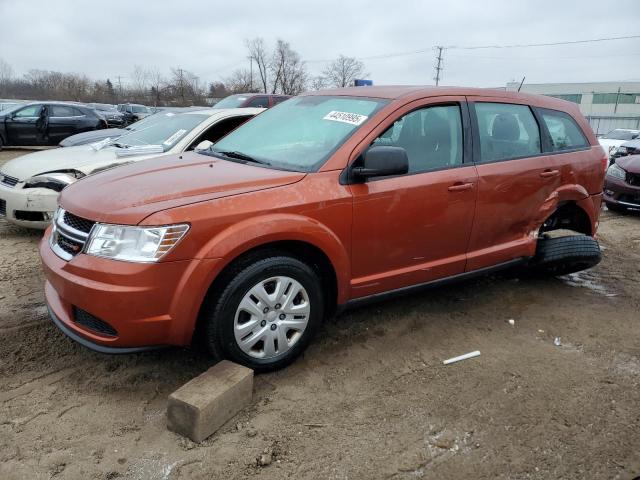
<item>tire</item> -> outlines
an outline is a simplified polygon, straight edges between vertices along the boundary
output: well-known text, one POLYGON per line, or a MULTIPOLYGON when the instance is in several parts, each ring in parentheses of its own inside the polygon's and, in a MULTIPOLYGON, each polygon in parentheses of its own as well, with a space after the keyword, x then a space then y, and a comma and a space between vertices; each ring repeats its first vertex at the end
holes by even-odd
POLYGON ((226 358, 260 372, 276 370, 288 365, 305 350, 321 324, 324 313, 324 302, 321 280, 312 268, 298 259, 283 255, 275 255, 250 259, 233 268, 222 280, 223 287, 219 295, 214 294, 205 304, 202 318, 205 347, 217 359, 226 358))
POLYGON ((534 271, 559 276, 584 270, 592 267, 596 265, 600 262, 602 257, 600 248, 596 240, 589 236, 579 235, 554 238, 543 238, 538 241, 537 251, 532 264, 534 271))
POLYGON ((613 212, 624 214, 628 211, 626 207, 615 204, 605 202, 606 205, 608 209, 609 210, 613 212))
POLYGON ((2 136, 0 136, 0 151, 2 151, 4 144, 2 136))

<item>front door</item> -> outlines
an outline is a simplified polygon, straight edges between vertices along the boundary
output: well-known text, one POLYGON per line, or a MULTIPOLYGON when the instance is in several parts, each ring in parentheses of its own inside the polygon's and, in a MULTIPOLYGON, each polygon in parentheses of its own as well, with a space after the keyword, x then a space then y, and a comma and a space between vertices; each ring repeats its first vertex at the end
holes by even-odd
POLYGON ((24 107, 12 113, 5 121, 7 136, 7 145, 27 146, 39 144, 38 140, 39 138, 37 129, 37 125, 43 105, 37 104, 24 107))
POLYGON ((408 154, 409 172, 405 175, 387 178, 374 178, 364 183, 351 186, 353 198, 352 298, 356 298, 434 280, 464 272, 467 248, 473 221, 476 201, 477 177, 475 166, 471 163, 470 152, 471 139, 462 133, 468 131, 468 118, 463 98, 451 97, 437 104, 431 104, 424 100, 408 105, 377 128, 368 139, 369 145, 390 145, 404 148, 408 154))

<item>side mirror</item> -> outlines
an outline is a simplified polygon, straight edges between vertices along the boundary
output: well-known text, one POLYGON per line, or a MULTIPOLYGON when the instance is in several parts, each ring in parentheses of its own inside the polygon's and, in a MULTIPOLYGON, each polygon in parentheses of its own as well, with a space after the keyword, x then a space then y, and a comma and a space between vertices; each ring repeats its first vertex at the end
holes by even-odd
POLYGON ((355 179, 363 181, 370 177, 401 175, 408 173, 408 157, 405 149, 401 147, 387 146, 372 146, 364 153, 363 162, 363 166, 355 167, 352 170, 352 174, 355 179))
POLYGON ((206 150, 210 148, 213 144, 214 143, 208 140, 204 140, 200 142, 195 148, 196 151, 201 150, 206 150))

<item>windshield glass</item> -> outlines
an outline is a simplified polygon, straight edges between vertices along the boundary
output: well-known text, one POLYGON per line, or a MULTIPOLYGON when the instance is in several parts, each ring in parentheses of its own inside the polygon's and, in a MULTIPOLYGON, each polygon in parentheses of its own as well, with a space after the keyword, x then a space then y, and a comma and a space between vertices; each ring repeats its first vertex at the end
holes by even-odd
POLYGON ((214 105, 213 108, 234 108, 241 107, 249 97, 245 95, 232 95, 223 99, 214 105))
POLYGON ((275 167, 300 171, 315 171, 327 160, 330 155, 376 112, 389 102, 385 100, 355 97, 304 96, 293 98, 266 111, 223 138, 212 147, 213 152, 238 152, 275 167))
POLYGON ((636 131, 624 130, 620 129, 616 129, 606 134, 603 138, 607 139, 622 140, 632 140, 638 136, 638 132, 636 131))
POLYGON ((112 105, 106 104, 97 104, 93 103, 95 104, 90 104, 91 107, 97 110, 104 111, 115 111, 116 107, 112 105))
POLYGON ((167 151, 198 125, 208 119, 210 115, 202 114, 165 114, 155 121, 140 126, 141 122, 136 123, 136 129, 131 133, 121 136, 116 140, 116 144, 125 147, 148 145, 162 145, 163 151, 167 151))
POLYGON ((145 106, 133 106, 132 109, 133 113, 146 113, 149 111, 147 107, 145 106))

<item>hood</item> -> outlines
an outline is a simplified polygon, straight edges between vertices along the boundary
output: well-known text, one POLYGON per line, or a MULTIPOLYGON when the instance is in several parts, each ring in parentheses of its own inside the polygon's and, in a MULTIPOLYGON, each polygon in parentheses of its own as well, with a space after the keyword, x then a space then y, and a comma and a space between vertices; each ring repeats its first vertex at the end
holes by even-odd
POLYGON ((630 155, 632 156, 621 157, 617 159, 615 163, 628 172, 635 174, 640 174, 640 155, 630 155))
POLYGON ((624 142, 621 146, 626 147, 628 147, 636 149, 640 148, 640 139, 634 139, 636 140, 632 140, 624 142))
POLYGON ((0 169, 5 174, 19 179, 19 181, 23 181, 36 175, 49 172, 65 170, 76 170, 88 175, 97 170, 101 170, 111 166, 128 163, 150 157, 150 155, 121 157, 116 156, 117 147, 106 147, 97 151, 89 145, 51 149, 37 152, 16 158, 4 164, 0 169))
POLYGON ((115 128, 110 128, 108 129, 94 130, 73 135, 68 137, 61 141, 59 145, 65 147, 84 145, 106 139, 107 138, 116 139, 129 131, 125 129, 115 128))
POLYGON ((626 140, 622 140, 610 139, 600 138, 598 140, 600 144, 604 149, 605 153, 609 154, 612 147, 617 147, 621 145, 626 142, 628 141, 626 140))
POLYGON ((278 170, 223 160, 210 156, 191 152, 184 154, 170 155, 143 162, 138 162, 84 178, 66 188, 60 196, 60 203, 62 207, 81 217, 106 223, 137 224, 153 213, 179 206, 291 184, 304 178, 304 173, 278 170))

